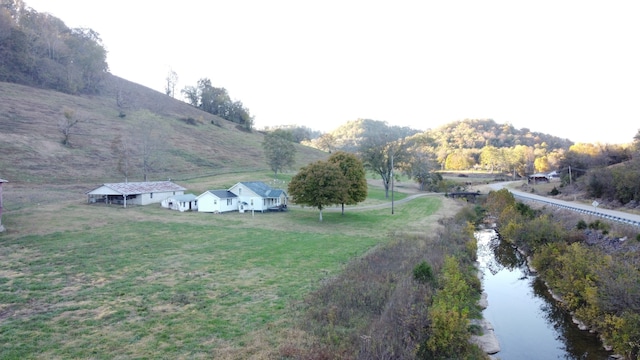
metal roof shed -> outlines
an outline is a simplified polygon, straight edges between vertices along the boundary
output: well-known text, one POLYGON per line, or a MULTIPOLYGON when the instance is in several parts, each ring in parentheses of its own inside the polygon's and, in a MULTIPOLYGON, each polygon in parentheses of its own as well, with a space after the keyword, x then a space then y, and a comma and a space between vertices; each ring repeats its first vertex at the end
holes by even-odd
POLYGON ((138 182, 116 183, 106 183, 99 187, 91 191, 87 192, 89 203, 93 203, 104 202, 108 204, 122 204, 125 208, 128 204, 145 205, 153 203, 159 203, 163 200, 171 196, 184 195, 185 188, 169 181, 158 181, 154 182, 138 182))

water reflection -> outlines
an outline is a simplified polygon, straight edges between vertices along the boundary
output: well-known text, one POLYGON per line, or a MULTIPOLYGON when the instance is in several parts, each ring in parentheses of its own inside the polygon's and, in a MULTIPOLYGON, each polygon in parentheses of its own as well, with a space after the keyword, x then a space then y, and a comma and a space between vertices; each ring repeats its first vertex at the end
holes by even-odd
POLYGON ((484 317, 492 323, 501 346, 501 351, 495 356, 501 360, 518 359, 607 359, 609 353, 604 350, 597 336, 586 331, 581 331, 573 324, 569 315, 559 307, 551 297, 542 282, 527 269, 525 257, 509 244, 502 241, 494 230, 483 230, 476 233, 478 241, 478 261, 484 278, 483 283, 484 291, 488 293, 489 306, 484 312, 484 317))

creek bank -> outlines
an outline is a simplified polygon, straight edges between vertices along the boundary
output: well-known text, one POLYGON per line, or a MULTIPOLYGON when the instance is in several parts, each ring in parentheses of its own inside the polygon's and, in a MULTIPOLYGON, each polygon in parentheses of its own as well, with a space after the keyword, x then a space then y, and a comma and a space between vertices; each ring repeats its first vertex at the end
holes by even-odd
MULTIPOLYGON (((471 319, 471 325, 479 328, 481 332, 481 335, 472 335, 471 339, 471 343, 475 344, 481 348, 486 354, 492 355, 498 353, 501 349, 492 324, 487 319, 471 319)), ((479 301, 478 304, 484 311, 488 306, 488 296, 486 292, 483 292, 479 301)))
MULTIPOLYGON (((481 318, 483 319, 472 319, 470 323, 473 326, 477 327, 480 331, 480 335, 472 335, 470 341, 473 344, 477 345, 484 352, 489 355, 493 355, 497 353, 501 350, 493 325, 487 319, 481 318)), ((481 310, 487 309, 488 305, 488 295, 486 292, 482 292, 479 301, 477 303, 481 310)), ((476 266, 478 269, 477 275, 481 282, 483 281, 484 274, 479 268, 480 264, 476 261, 476 266)))
POLYGON ((477 304, 489 305, 481 315, 489 324, 478 322, 473 323, 476 333, 480 334, 480 329, 484 330, 484 334, 489 334, 488 338, 495 336, 499 342, 499 353, 493 355, 488 351, 496 351, 498 347, 491 349, 491 343, 481 343, 478 338, 474 338, 475 343, 493 359, 530 359, 547 358, 584 359, 604 360, 611 359, 611 353, 605 350, 596 334, 580 330, 572 322, 570 314, 562 309, 559 302, 552 298, 549 289, 539 277, 527 267, 526 258, 511 244, 500 239, 495 229, 489 228, 475 232, 478 243, 478 274, 482 282, 483 291, 490 297, 490 304, 486 302, 484 294, 477 304))
MULTIPOLYGON (((576 317, 574 312, 569 312, 572 321, 579 330, 597 334, 602 344, 603 349, 607 351, 613 351, 612 347, 606 343, 604 338, 592 327, 591 327, 576 317)), ((517 246, 512 244, 510 245, 522 255, 525 260, 525 264, 531 273, 537 275, 537 271, 532 264, 532 256, 517 246)), ((566 303, 562 297, 554 292, 550 285, 547 281, 542 281, 546 290, 550 295, 553 300, 565 307, 566 303)), ((609 355, 609 359, 622 359, 623 357, 617 354, 609 355)), ((600 240, 608 237, 600 236, 600 240)), ((588 236, 591 232, 586 232, 588 236)))

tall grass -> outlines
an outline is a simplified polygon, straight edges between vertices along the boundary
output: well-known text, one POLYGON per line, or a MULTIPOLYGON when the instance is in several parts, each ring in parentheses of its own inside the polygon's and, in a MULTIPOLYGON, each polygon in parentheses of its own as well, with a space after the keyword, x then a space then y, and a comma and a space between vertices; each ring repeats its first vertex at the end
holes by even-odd
MULTIPOLYGON (((294 338, 279 349, 283 358, 300 359, 415 359, 425 354, 434 355, 423 349, 428 338, 435 336, 430 331, 429 311, 432 298, 442 283, 418 281, 414 277, 414 268, 426 262, 435 273, 441 273, 446 256, 455 256, 463 270, 465 279, 471 284, 468 301, 476 300, 481 288, 471 261, 475 258, 475 248, 468 244, 474 241, 465 215, 441 221, 442 227, 420 232, 398 229, 389 233, 390 241, 377 247, 358 260, 352 262, 337 276, 305 298, 305 315, 297 325, 307 336, 304 343, 294 338)), ((464 337, 449 347, 456 353, 469 355, 473 358, 483 358, 482 352, 467 342, 464 337)), ((472 315, 477 316, 479 312, 474 310, 472 315)), ((470 335, 465 328, 464 335, 470 335)))

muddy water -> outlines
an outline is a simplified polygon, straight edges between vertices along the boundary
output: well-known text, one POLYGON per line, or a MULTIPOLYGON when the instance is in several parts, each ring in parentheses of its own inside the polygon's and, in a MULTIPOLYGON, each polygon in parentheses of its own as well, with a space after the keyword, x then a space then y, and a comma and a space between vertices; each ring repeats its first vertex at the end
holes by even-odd
POLYGON ((478 260, 483 275, 483 287, 488 296, 489 307, 483 311, 485 319, 492 323, 497 337, 500 343, 501 351, 494 356, 500 360, 544 359, 607 359, 611 353, 605 351, 596 335, 578 329, 569 316, 549 295, 543 283, 527 269, 524 258, 510 245, 502 242, 494 230, 482 230, 475 233, 478 240, 478 260))

